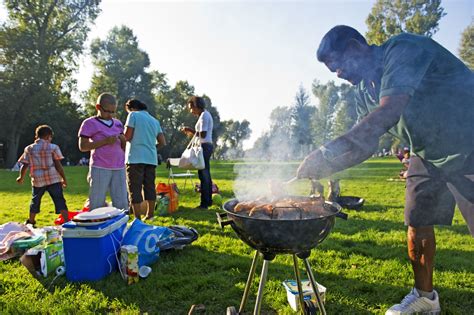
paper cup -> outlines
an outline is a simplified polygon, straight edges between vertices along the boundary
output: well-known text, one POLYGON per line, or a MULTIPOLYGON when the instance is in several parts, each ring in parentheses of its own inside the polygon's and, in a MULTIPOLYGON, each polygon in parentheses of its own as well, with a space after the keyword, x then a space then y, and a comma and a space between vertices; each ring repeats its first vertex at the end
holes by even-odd
POLYGON ((148 266, 143 266, 139 268, 139 275, 141 278, 145 278, 148 277, 152 270, 152 268, 148 266))

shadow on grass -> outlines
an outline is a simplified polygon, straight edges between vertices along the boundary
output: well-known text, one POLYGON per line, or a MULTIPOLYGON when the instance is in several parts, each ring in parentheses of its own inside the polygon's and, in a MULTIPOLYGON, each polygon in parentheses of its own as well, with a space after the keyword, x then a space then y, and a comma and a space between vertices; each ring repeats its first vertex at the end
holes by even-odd
MULTIPOLYGON (((153 271, 147 279, 142 279, 132 286, 128 286, 121 278, 119 273, 115 272, 101 281, 87 283, 88 287, 103 294, 112 301, 117 299, 128 305, 133 304, 138 306, 140 313, 161 314, 186 314, 192 304, 205 304, 207 314, 223 314, 228 306, 240 304, 240 299, 236 301, 236 296, 241 296, 250 266, 253 253, 249 255, 233 255, 211 252, 197 246, 191 246, 181 251, 171 251, 163 253, 158 262, 152 265, 153 271), (183 275, 187 276, 183 282, 183 275)), ((255 302, 254 294, 257 289, 259 277, 258 269, 252 287, 252 293, 247 304, 250 310, 255 302)), ((58 289, 65 289, 67 282, 62 279, 48 289, 52 293, 58 289)), ((268 304, 271 296, 267 296, 268 302, 263 304, 262 314, 274 313, 268 304)), ((83 284, 79 283, 71 283, 75 290, 80 291, 83 284)), ((108 312, 110 308, 104 306, 104 309, 97 309, 96 312, 108 312)), ((271 267, 283 268, 279 263, 273 262, 271 267)), ((45 287, 49 286, 50 282, 46 280, 42 282, 45 287)))
MULTIPOLYGON (((407 248, 405 242, 399 242, 388 245, 381 244, 376 241, 364 240, 343 240, 333 237, 329 237, 326 241, 319 246, 319 249, 327 251, 336 251, 340 257, 344 257, 348 259, 353 255, 359 255, 365 257, 367 261, 384 260, 396 260, 402 263, 408 263, 407 248)), ((437 249, 436 254, 436 259, 435 268, 437 271, 460 272, 465 272, 472 263, 472 258, 474 255, 474 251, 468 250, 437 249)))
MULTIPOLYGON (((346 234, 355 234, 361 232, 361 231, 372 230, 380 232, 404 231, 408 230, 403 221, 397 222, 390 220, 374 220, 355 218, 349 214, 349 217, 347 221, 341 220, 336 220, 336 228, 337 230, 346 234)), ((447 226, 439 226, 438 231, 446 230, 461 235, 469 235, 469 231, 466 224, 447 226)), ((389 209, 380 210, 382 206, 374 205, 372 209, 372 206, 364 207, 360 212, 369 212, 373 211, 382 212, 388 211, 389 209)), ((397 209, 403 213, 403 207, 390 207, 390 211, 397 209)))
MULTIPOLYGON (((158 262, 153 265, 153 271, 149 277, 131 286, 126 285, 117 272, 100 281, 87 283, 87 287, 101 293, 112 301, 117 300, 128 305, 136 305, 140 313, 159 314, 186 314, 192 304, 205 304, 207 314, 223 314, 228 306, 234 306, 238 309, 249 270, 253 254, 251 249, 243 255, 235 255, 211 252, 199 246, 191 246, 181 251, 174 251, 163 253, 158 262), (184 282, 183 274, 187 275, 184 282)), ((362 314, 382 312, 391 305, 399 302, 410 289, 409 284, 405 287, 392 285, 388 283, 367 282, 318 269, 313 264, 312 269, 317 281, 327 287, 325 310, 330 314, 362 314)), ((264 292, 262 314, 293 313, 286 303, 286 292, 281 284, 285 279, 294 279, 293 269, 291 265, 278 262, 280 256, 269 264, 267 283, 264 292), (279 304, 278 309, 273 308, 273 303, 279 304), (281 305, 286 305, 282 310, 281 305)), ((470 289, 437 288, 442 296, 441 307, 454 314, 460 314, 474 306, 470 289)), ((254 306, 262 262, 260 257, 245 312, 251 314, 254 306)), ((66 289, 67 282, 63 279, 49 288, 50 293, 60 289, 66 289)), ((84 284, 72 283, 72 287, 79 292, 84 284)), ((112 310, 104 305, 102 309, 96 309, 95 312, 107 312, 112 310)), ((303 263, 299 260, 299 267, 304 279, 303 263)), ((49 286, 49 281, 44 280, 44 287, 49 286)))
MULTIPOLYGON (((119 301, 123 304, 135 307, 140 313, 159 314, 186 314, 192 304, 205 304, 207 314, 224 314, 227 306, 239 307, 254 251, 241 242, 231 228, 227 227, 223 230, 218 227, 214 210, 197 210, 189 208, 183 208, 170 216, 163 217, 163 222, 182 222, 197 229, 202 238, 208 237, 202 244, 212 242, 214 237, 227 243, 214 244, 207 248, 197 242, 181 251, 163 252, 159 261, 152 266, 153 271, 149 278, 140 281, 132 286, 127 286, 117 272, 100 281, 84 284, 76 283, 70 284, 64 279, 60 279, 48 289, 52 294, 56 289, 73 291, 78 293, 86 287, 107 297, 108 301, 98 306, 93 311, 99 313, 114 312, 113 301, 119 301), (235 253, 237 246, 239 254, 231 254, 225 251, 229 245, 235 253)), ((326 272, 314 264, 312 268, 317 281, 328 287, 326 309, 329 314, 354 314, 381 313, 393 304, 398 303, 409 290, 409 286, 396 286, 390 284, 390 279, 375 281, 362 281, 351 276, 349 268, 338 273, 326 272)), ((376 260, 396 260, 403 263, 407 262, 405 242, 394 240, 382 245, 377 240, 343 239, 330 236, 316 250, 336 252, 343 257, 349 257, 354 254, 365 256, 367 261, 376 260)), ((293 314, 286 302, 286 292, 281 284, 285 279, 294 279, 292 266, 279 257, 270 264, 263 302, 262 314, 293 314)), ((354 218, 347 221, 338 220, 333 231, 350 238, 367 232, 384 233, 400 230, 404 235, 405 228, 402 223, 354 218)), ((461 314, 473 308, 466 308, 466 304, 472 305, 472 291, 468 288, 438 288, 442 298, 441 302, 443 308, 454 314, 461 314)), ((466 257, 472 257, 471 252, 440 249, 437 254, 437 270, 445 270, 463 272, 471 263, 466 257)), ((249 315, 253 311, 261 266, 260 260, 245 311, 249 315)), ((50 279, 42 282, 45 288, 50 285, 50 279)), ((374 261, 374 269, 379 265, 374 261)), ((303 271, 301 261, 299 268, 303 271)))
MULTIPOLYGON (((403 206, 390 206, 379 204, 368 204, 370 205, 364 204, 361 209, 357 210, 359 212, 387 212, 390 208, 390 210, 395 209, 399 209, 403 211, 403 206)), ((349 209, 342 209, 346 211, 349 209)))
POLYGON ((359 234, 366 231, 370 230, 376 232, 406 231, 406 227, 405 227, 403 222, 395 222, 391 220, 374 220, 364 219, 352 217, 349 215, 348 221, 340 220, 341 219, 336 220, 335 230, 346 235, 350 235, 359 234))
MULTIPOLYGON (((370 259, 378 259, 382 260, 391 259, 396 259, 402 262, 407 262, 406 245, 406 227, 403 222, 395 222, 388 220, 373 220, 354 218, 349 217, 349 220, 336 219, 336 224, 332 231, 340 233, 350 239, 342 239, 329 235, 328 239, 319 245, 322 249, 338 251, 344 255, 358 254, 364 256, 370 259), (398 232, 400 232, 400 238, 381 244, 377 237, 378 233, 387 234, 398 232), (374 240, 360 239, 361 237, 366 238, 373 236, 374 240)), ((230 226, 226 227, 222 230, 218 225, 215 213, 224 211, 216 208, 215 211, 211 210, 204 210, 184 209, 182 213, 178 212, 174 214, 175 218, 180 217, 193 221, 190 224, 200 232, 209 233, 222 233, 231 238, 239 239, 230 226)), ((461 271, 465 270, 465 266, 470 264, 467 257, 471 257, 469 251, 445 249, 437 248, 437 269, 442 270, 461 271), (442 262, 449 261, 450 257, 452 259, 456 258, 459 264, 448 264, 442 262)), ((458 226, 443 227, 443 228, 462 235, 469 234, 466 226, 458 226)))
MULTIPOLYGON (((331 273, 316 272, 316 280, 327 287, 327 302, 326 302, 328 314, 365 314, 370 313, 383 314, 391 306, 400 302, 405 295, 411 290, 411 285, 401 286, 392 285, 388 283, 381 283, 378 281, 368 282, 331 273)), ((448 314, 462 314, 468 310, 472 310, 474 303, 472 296, 472 291, 467 288, 461 288, 457 289, 441 287, 437 289, 441 296, 441 308, 448 314)))
MULTIPOLYGON (((319 248, 326 250, 334 250, 348 257, 353 254, 364 256, 368 259, 389 260, 396 260, 403 263, 408 262, 406 242, 406 228, 403 222, 395 222, 387 220, 373 220, 350 218, 346 221, 338 219, 332 233, 337 232, 352 239, 342 239, 329 235, 328 239, 319 245, 319 248), (400 231, 400 238, 381 244, 376 238, 378 233, 388 234, 400 231), (360 239, 359 237, 369 237, 372 235, 375 240, 360 239)), ((463 272, 470 263, 469 258, 473 256, 469 254, 474 252, 461 250, 442 249, 438 248, 436 260, 437 260, 436 268, 440 271, 446 271, 463 272)), ((217 224, 215 211, 195 210, 190 210, 191 216, 199 217, 202 223, 204 214, 209 224, 205 224, 198 222, 193 222, 192 225, 199 231, 206 231, 206 233, 222 233, 231 238, 239 239, 230 227, 227 227, 222 230, 217 224)), ((444 227, 459 234, 467 234, 467 227, 463 226, 444 227)), ((189 219, 189 215, 185 215, 189 219)))
MULTIPOLYGON (((349 237, 350 239, 339 239, 335 236, 329 236, 327 240, 320 245, 321 248, 331 249, 349 255, 353 253, 377 259, 398 259, 401 261, 407 261, 406 236, 406 227, 403 222, 398 223, 386 220, 377 220, 357 219, 349 217, 348 221, 339 220, 331 233, 337 232, 341 233, 343 237, 349 237), (396 239, 391 241, 385 245, 381 244, 376 238, 379 233, 388 234, 392 234, 397 231, 401 231, 401 239, 396 239), (374 240, 360 239, 361 236, 365 238, 373 236, 374 240), (374 246, 379 249, 374 251, 374 246), (355 239, 351 239, 355 236, 358 236, 355 239)), ((463 272, 470 263, 469 257, 474 257, 474 251, 456 250, 438 248, 436 251, 436 268, 440 270, 447 270, 463 272), (459 263, 443 263, 454 259, 459 263)), ((461 235, 469 235, 467 227, 459 225, 455 226, 443 227, 443 228, 461 235)))
MULTIPOLYGON (((69 283, 63 278, 57 279, 51 287, 51 278, 40 280, 43 286, 53 293, 57 290, 79 292, 91 290, 108 298, 106 302, 97 305, 93 312, 100 313, 114 312, 114 300, 135 309, 140 313, 159 314, 186 314, 192 304, 205 304, 207 314, 223 314, 227 306, 239 307, 254 251, 238 239, 233 230, 229 226, 222 230, 217 224, 215 211, 184 208, 170 216, 162 217, 163 222, 182 222, 197 229, 205 244, 214 241, 213 237, 226 243, 214 244, 207 248, 203 247, 198 241, 181 251, 173 251, 162 253, 158 262, 152 265, 153 271, 149 277, 131 286, 126 285, 117 271, 101 281, 88 283, 69 283), (229 254, 225 249, 230 246, 240 254, 229 254)), ((328 287, 326 307, 329 314, 356 314, 381 313, 392 304, 398 303, 409 290, 409 283, 406 287, 390 285, 390 279, 385 279, 383 283, 377 282, 361 281, 350 274, 350 269, 345 269, 337 274, 325 271, 312 263, 312 268, 317 281, 328 287)), ((396 260, 403 263, 407 261, 405 243, 395 240, 388 244, 381 244, 374 240, 342 239, 330 235, 316 250, 336 252, 344 258, 356 254, 366 257, 366 261, 377 260, 396 260)), ((294 279, 292 264, 281 260, 280 255, 269 265, 268 280, 264 293, 262 314, 293 314, 286 302, 286 292, 281 284, 285 279, 294 279)), ((396 230, 405 230, 403 224, 390 221, 367 220, 354 218, 347 221, 338 220, 333 231, 343 236, 352 237, 356 234, 371 231, 384 233, 396 230)), ((466 308, 466 304, 472 303, 469 297, 472 292, 469 288, 440 288, 442 307, 453 313, 461 314, 472 308, 466 308)), ((437 270, 465 271, 471 263, 468 259, 473 254, 461 251, 440 249, 437 255, 437 270)), ((245 312, 250 315, 254 306, 261 265, 260 260, 245 312)), ((374 261, 374 269, 379 265, 374 261)), ((300 261, 300 270, 304 270, 300 261)))

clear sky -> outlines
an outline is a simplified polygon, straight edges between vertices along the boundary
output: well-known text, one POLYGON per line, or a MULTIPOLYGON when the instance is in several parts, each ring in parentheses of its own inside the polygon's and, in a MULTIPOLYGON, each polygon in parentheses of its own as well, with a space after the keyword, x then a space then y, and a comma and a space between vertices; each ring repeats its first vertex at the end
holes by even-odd
MULTIPOLYGON (((207 94, 218 109, 222 119, 247 119, 251 122, 252 138, 244 144, 248 148, 268 126, 268 119, 273 107, 292 105, 300 83, 311 95, 311 84, 315 78, 323 82, 330 80, 340 81, 315 59, 315 52, 322 37, 330 28, 338 24, 346 24, 354 27, 364 34, 367 29, 365 21, 375 1, 371 0, 251 1, 183 1, 104 0, 101 4, 102 11, 91 30, 90 38, 104 38, 113 26, 125 25, 131 28, 138 39, 140 48, 148 53, 151 61, 150 69, 166 73, 171 85, 180 80, 186 80, 196 88, 197 94, 207 94)), ((474 15, 474 0, 446 0, 441 2, 447 15, 441 19, 439 32, 432 37, 457 55, 461 32, 468 26, 474 15)), ((77 75, 80 91, 88 88, 93 70, 89 57, 84 57, 81 62, 80 70, 77 75)), ((312 105, 317 103, 312 97, 312 105)))

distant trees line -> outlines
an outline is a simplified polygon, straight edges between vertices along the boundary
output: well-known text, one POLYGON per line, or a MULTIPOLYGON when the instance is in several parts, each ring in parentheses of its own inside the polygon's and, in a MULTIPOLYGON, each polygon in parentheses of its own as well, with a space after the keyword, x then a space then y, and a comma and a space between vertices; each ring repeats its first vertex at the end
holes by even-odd
MULTIPOLYGON (((193 125, 195 120, 186 109, 186 99, 195 93, 194 87, 186 81, 180 81, 171 87, 165 74, 155 70, 149 70, 150 62, 149 55, 138 47, 138 41, 132 30, 126 26, 117 26, 110 31, 105 39, 94 39, 90 47, 94 70, 90 89, 82 93, 83 105, 75 103, 71 96, 77 89, 73 74, 78 69, 78 61, 84 50, 84 46, 90 27, 100 12, 98 0, 80 0, 58 1, 47 0, 43 1, 4 1, 9 17, 0 26, 0 74, 0 120, 3 131, 0 135, 0 165, 10 167, 15 163, 23 148, 33 141, 35 126, 48 123, 55 131, 54 142, 60 145, 65 156, 73 163, 78 161, 82 156, 77 147, 77 132, 82 120, 95 113, 96 96, 105 91, 116 95, 119 105, 123 104, 129 97, 136 97, 147 104, 150 112, 160 120, 170 146, 166 147, 160 152, 164 158, 180 155, 188 140, 177 128, 181 125, 193 125)), ((221 121, 219 113, 209 97, 204 95, 208 102, 208 109, 214 117, 214 141, 218 146, 215 156, 223 157, 230 153, 236 158, 243 154, 242 141, 250 136, 249 121, 221 121)), ((126 116, 123 107, 119 106, 118 118, 123 121, 126 116)))
MULTIPOLYGON (((71 96, 78 89, 73 75, 78 68, 78 61, 84 52, 84 45, 91 25, 100 13, 99 0, 37 1, 22 1, 4 0, 9 17, 0 26, 0 121, 2 128, 0 135, 0 164, 6 168, 14 164, 24 146, 32 142, 34 129, 37 125, 46 123, 52 126, 55 132, 54 142, 60 145, 65 156, 72 162, 78 161, 82 155, 77 148, 77 131, 82 120, 95 112, 94 106, 97 95, 107 90, 117 96, 119 105, 131 97, 137 97, 149 106, 150 112, 160 120, 164 129, 168 142, 174 144, 163 149, 162 157, 179 156, 188 140, 177 130, 181 124, 192 125, 195 120, 186 109, 186 99, 195 93, 194 87, 184 80, 170 86, 165 73, 149 69, 150 61, 148 54, 138 47, 138 41, 132 30, 126 26, 115 26, 104 39, 94 39, 90 47, 94 70, 90 89, 82 93, 83 104, 76 103, 71 96)), ((356 117, 353 87, 345 84, 338 86, 332 81, 324 84, 314 80, 311 93, 319 100, 317 105, 310 104, 307 92, 301 86, 297 92, 294 104, 275 108, 270 117, 270 130, 261 136, 247 155, 257 157, 288 155, 292 157, 301 157, 317 146, 343 133, 354 125, 356 117)), ((366 37, 373 43, 379 44, 392 35, 405 31, 431 36, 438 30, 438 22, 445 14, 439 0, 420 1, 406 0, 393 2, 378 0, 366 20, 369 30, 366 37)), ((209 96, 204 95, 208 102, 208 109, 214 117, 215 158, 240 159, 244 153, 242 142, 250 137, 251 131, 249 121, 221 120, 218 110, 209 96)), ((464 31, 460 47, 460 56, 472 68, 474 64, 473 49, 473 23, 464 31)), ((123 107, 119 106, 118 118, 124 120, 125 114, 123 107)))

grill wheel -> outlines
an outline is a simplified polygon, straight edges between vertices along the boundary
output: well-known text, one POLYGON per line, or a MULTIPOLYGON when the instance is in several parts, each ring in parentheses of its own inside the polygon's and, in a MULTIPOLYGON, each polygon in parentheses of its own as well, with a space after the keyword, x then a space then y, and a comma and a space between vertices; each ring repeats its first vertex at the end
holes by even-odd
POLYGON ((235 307, 233 306, 229 306, 231 307, 227 307, 226 314, 227 315, 238 315, 238 313, 235 307))
POLYGON ((318 313, 318 309, 316 304, 312 301, 310 300, 306 300, 304 301, 305 305, 305 310, 306 310, 305 314, 310 315, 314 315, 318 313))

